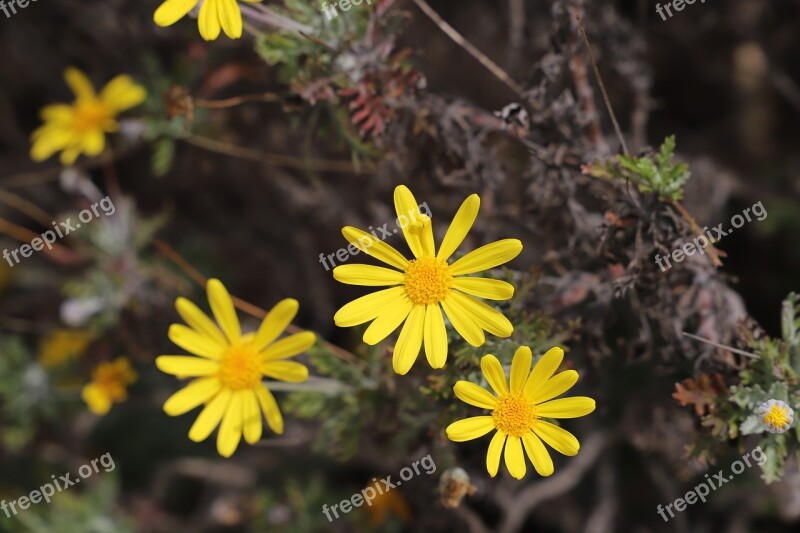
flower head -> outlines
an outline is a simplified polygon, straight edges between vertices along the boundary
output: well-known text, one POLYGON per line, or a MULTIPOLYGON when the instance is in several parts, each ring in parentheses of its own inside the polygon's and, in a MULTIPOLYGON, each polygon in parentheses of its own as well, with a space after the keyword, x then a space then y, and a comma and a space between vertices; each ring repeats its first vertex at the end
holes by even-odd
POLYGON ((82 389, 82 398, 93 413, 100 416, 107 414, 113 403, 119 403, 127 400, 127 387, 135 382, 138 377, 127 358, 119 357, 114 362, 102 362, 92 371, 92 381, 82 389))
POLYGON ((83 72, 75 68, 67 68, 64 75, 66 82, 75 94, 75 101, 71 104, 55 104, 44 107, 40 114, 44 124, 34 131, 31 137, 32 143, 31 156, 34 161, 43 161, 57 152, 61 152, 61 162, 65 165, 72 165, 81 153, 91 156, 99 155, 105 147, 105 134, 118 130, 117 115, 143 102, 146 97, 146 92, 144 88, 134 83, 130 76, 122 75, 113 78, 97 95, 92 84, 83 72))
POLYGON ((343 228, 342 233, 351 245, 394 268, 365 265, 340 265, 333 270, 334 278, 345 284, 391 287, 357 299, 343 306, 333 317, 339 327, 348 327, 372 321, 363 336, 364 342, 372 346, 383 340, 405 322, 394 349, 393 366, 396 373, 404 375, 411 369, 423 344, 428 362, 434 368, 443 368, 449 348, 442 308, 455 329, 467 342, 476 347, 485 343, 484 330, 499 337, 509 337, 514 328, 503 314, 474 297, 495 300, 505 300, 513 297, 514 287, 501 280, 466 276, 496 267, 511 260, 521 252, 523 243, 513 238, 486 244, 450 264, 450 258, 465 238, 477 216, 480 200, 474 193, 463 202, 436 253, 430 217, 421 212, 415 198, 406 186, 400 185, 394 191, 395 207, 403 234, 415 258, 409 260, 394 248, 368 233, 352 227, 343 228))
POLYGON ((189 438, 196 442, 204 441, 218 425, 217 450, 224 457, 229 457, 236 451, 242 436, 250 444, 257 442, 262 436, 262 412, 269 427, 277 434, 283 433, 283 419, 274 397, 261 381, 265 376, 288 382, 302 382, 308 378, 308 370, 303 364, 285 360, 310 348, 315 343, 315 335, 310 332, 297 333, 276 341, 295 317, 299 307, 297 300, 286 299, 278 303, 266 316, 257 332, 243 335, 231 297, 220 281, 212 278, 207 285, 208 300, 217 324, 186 298, 177 298, 176 310, 188 325, 174 324, 169 328, 169 337, 174 343, 195 356, 162 355, 156 359, 156 366, 164 372, 180 378, 196 378, 186 387, 169 398, 164 405, 164 411, 171 416, 181 415, 201 405, 206 404, 189 432, 189 438))
MULTIPOLYGON (((204 0, 200 9, 198 20, 198 28, 203 39, 207 41, 215 40, 222 29, 228 37, 235 39, 241 37, 243 25, 240 8, 236 0, 204 0)), ((197 5, 199 0, 165 0, 154 14, 154 22, 158 25, 163 27, 170 26, 185 16, 197 5)), ((262 0, 243 0, 249 3, 257 3, 262 0)))
POLYGON ((770 399, 759 407, 757 412, 759 420, 761 421, 770 433, 783 433, 789 429, 793 422, 793 409, 787 404, 781 400, 770 399))
POLYGON ((52 368, 60 366, 69 360, 81 357, 86 351, 92 340, 91 335, 83 330, 77 330, 60 328, 52 331, 47 334, 42 341, 39 350, 39 363, 46 368, 52 368))
POLYGON ((457 397, 468 404, 492 411, 491 415, 472 417, 452 423, 446 429, 448 439, 457 442, 471 440, 496 430, 488 448, 487 469, 492 478, 497 474, 501 455, 505 446, 505 465, 514 478, 521 479, 526 475, 526 464, 523 453, 523 447, 540 476, 549 476, 554 472, 553 462, 542 441, 564 455, 575 456, 581 447, 575 436, 558 426, 544 420, 543 418, 564 419, 584 416, 594 411, 596 401, 587 397, 571 397, 553 400, 568 390, 578 381, 577 371, 568 370, 552 376, 563 360, 564 351, 560 348, 551 348, 538 362, 531 371, 532 354, 528 347, 522 346, 515 353, 511 367, 510 380, 507 386, 504 370, 494 355, 485 355, 481 361, 482 372, 496 395, 477 385, 467 381, 458 381, 453 389, 457 397))

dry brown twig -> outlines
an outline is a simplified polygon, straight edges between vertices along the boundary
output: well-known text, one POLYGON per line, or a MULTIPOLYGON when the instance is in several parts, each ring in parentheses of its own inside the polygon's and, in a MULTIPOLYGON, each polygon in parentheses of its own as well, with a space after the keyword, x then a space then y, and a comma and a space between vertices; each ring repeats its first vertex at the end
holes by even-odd
POLYGON ((426 16, 427 16, 449 37, 483 65, 496 77, 514 92, 519 97, 523 97, 524 89, 518 84, 500 67, 468 41, 456 30, 450 25, 424 0, 412 0, 426 16))

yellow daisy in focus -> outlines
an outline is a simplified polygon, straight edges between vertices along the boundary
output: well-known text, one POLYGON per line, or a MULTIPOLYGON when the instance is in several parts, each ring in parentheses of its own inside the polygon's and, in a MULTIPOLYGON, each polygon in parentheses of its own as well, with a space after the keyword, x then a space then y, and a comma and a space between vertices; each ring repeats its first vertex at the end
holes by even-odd
POLYGON ((334 278, 345 284, 391 287, 357 299, 343 306, 333 317, 337 326, 348 327, 372 321, 363 336, 364 342, 372 346, 383 340, 405 322, 394 349, 393 366, 396 373, 403 375, 409 371, 416 359, 423 344, 428 362, 435 370, 445 365, 448 349, 447 335, 442 309, 457 332, 471 345, 477 347, 485 342, 484 330, 499 337, 510 337, 514 327, 503 314, 474 297, 504 301, 514 295, 514 286, 501 280, 466 276, 496 267, 515 258, 522 251, 522 243, 516 239, 506 239, 482 246, 452 263, 448 261, 469 232, 477 216, 480 204, 479 195, 472 194, 461 205, 436 253, 430 217, 421 213, 415 198, 405 185, 395 188, 394 202, 400 226, 415 259, 409 260, 394 248, 370 234, 353 227, 342 228, 343 236, 354 246, 394 268, 365 265, 340 265, 333 270, 334 278))
MULTIPOLYGON (((236 39, 241 37, 243 26, 241 12, 236 0, 204 0, 200 9, 198 21, 199 32, 204 40, 208 41, 215 40, 222 29, 229 38, 236 39)), ((158 25, 164 27, 170 26, 185 16, 197 5, 199 0, 167 0, 154 12, 154 22, 158 25)), ((257 3, 262 0, 243 0, 249 3, 257 3)))
POLYGON ((137 374, 133 369, 128 359, 121 357, 114 361, 101 363, 92 371, 92 381, 82 389, 82 398, 92 412, 100 417, 109 412, 113 403, 119 403, 127 400, 127 387, 135 382, 138 378, 137 374))
POLYGON ((61 152, 60 161, 65 165, 72 165, 81 153, 91 156, 98 156, 105 148, 105 133, 117 131, 118 125, 116 119, 117 115, 138 105, 145 100, 147 94, 144 88, 134 83, 129 75, 121 75, 114 78, 97 95, 91 82, 84 73, 75 68, 67 68, 64 75, 66 82, 77 97, 72 104, 55 104, 44 107, 40 114, 44 124, 34 131, 31 137, 32 142, 31 157, 34 161, 44 161, 57 152, 61 152))
POLYGON ((85 331, 81 330, 77 330, 58 328, 48 333, 41 342, 38 359, 40 364, 47 368, 54 368, 62 365, 68 361, 83 356, 92 341, 91 335, 85 331))
POLYGON ((588 397, 573 397, 554 399, 572 387, 578 380, 577 371, 568 370, 552 376, 562 362, 564 354, 562 348, 553 348, 542 356, 531 372, 532 353, 528 347, 522 346, 515 353, 511 366, 510 381, 507 385, 504 371, 498 359, 492 355, 483 356, 480 369, 497 396, 482 387, 467 381, 458 381, 453 389, 458 398, 471 405, 492 411, 491 415, 472 417, 450 424, 446 429, 448 439, 457 442, 472 440, 497 430, 489 445, 486 462, 489 474, 493 477, 498 473, 501 454, 505 445, 505 465, 515 479, 522 479, 526 473, 526 463, 523 453, 523 447, 540 476, 549 476, 554 472, 553 462, 542 441, 563 455, 576 456, 580 447, 578 440, 569 432, 541 418, 565 419, 585 416, 595 410, 595 401, 588 397))
POLYGON ((257 332, 242 335, 239 321, 230 295, 219 280, 213 279, 207 283, 207 293, 211 309, 218 326, 203 312, 187 299, 177 298, 176 309, 188 326, 173 324, 169 330, 169 338, 177 345, 196 356, 163 355, 156 359, 157 368, 179 378, 196 378, 183 389, 169 398, 164 405, 164 411, 171 416, 181 415, 201 405, 206 404, 189 432, 189 438, 196 442, 206 440, 218 425, 217 450, 224 457, 229 457, 235 452, 243 435, 246 442, 252 444, 260 440, 262 433, 262 412, 271 430, 278 434, 283 433, 283 419, 274 397, 261 380, 266 377, 288 382, 304 382, 308 376, 308 369, 300 363, 285 360, 309 349, 315 343, 315 335, 311 332, 298 333, 276 341, 295 317, 299 307, 298 301, 291 299, 281 300, 266 316, 257 332))

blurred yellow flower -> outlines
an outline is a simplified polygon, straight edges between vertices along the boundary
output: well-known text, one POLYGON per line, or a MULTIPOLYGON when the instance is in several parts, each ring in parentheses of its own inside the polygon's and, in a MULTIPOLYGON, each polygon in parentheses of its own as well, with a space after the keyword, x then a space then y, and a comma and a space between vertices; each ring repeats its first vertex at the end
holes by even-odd
POLYGON ((468 404, 493 411, 491 415, 472 417, 450 424, 445 431, 451 441, 462 442, 481 437, 493 430, 497 430, 489 445, 486 463, 489 474, 494 477, 498 471, 501 454, 505 445, 505 465, 515 479, 522 479, 526 473, 526 464, 523 453, 523 446, 535 469, 542 476, 550 476, 554 470, 552 459, 544 446, 543 441, 560 453, 569 456, 577 455, 580 445, 575 436, 558 426, 543 420, 542 417, 557 419, 575 418, 587 415, 595 410, 595 401, 587 397, 571 397, 552 400, 571 388, 578 380, 577 371, 568 370, 552 376, 562 362, 564 353, 561 348, 553 348, 543 355, 531 371, 532 354, 528 347, 522 346, 516 352, 512 361, 509 386, 507 386, 505 373, 498 359, 492 355, 483 356, 480 369, 497 396, 482 387, 467 381, 458 381, 453 389, 457 397, 468 404))
POLYGON ((394 248, 370 234, 353 227, 343 227, 342 234, 352 245, 395 269, 366 265, 342 265, 334 268, 333 277, 344 284, 391 287, 357 299, 343 306, 333 317, 337 326, 348 327, 372 321, 362 337, 365 343, 373 346, 384 339, 405 322, 394 349, 393 368, 400 375, 406 374, 414 363, 424 342, 425 353, 430 366, 437 369, 445 365, 448 349, 447 335, 442 309, 457 332, 471 345, 477 347, 485 342, 484 330, 499 337, 510 337, 514 327, 503 314, 474 297, 495 300, 505 300, 513 297, 514 287, 501 280, 465 276, 496 267, 511 260, 522 251, 522 243, 516 239, 506 239, 485 245, 465 255, 450 265, 448 260, 465 238, 478 214, 480 199, 474 193, 462 203, 436 253, 430 217, 421 213, 416 200, 408 188, 402 184, 394 190, 394 204, 398 216, 403 233, 415 259, 409 260, 394 248))
POLYGON ((114 132, 119 128, 115 117, 120 113, 134 107, 144 101, 147 94, 144 88, 134 83, 129 75, 121 75, 114 78, 97 95, 90 80, 78 69, 70 67, 64 73, 65 80, 75 95, 75 101, 71 104, 55 104, 44 107, 39 114, 45 123, 34 131, 31 137, 32 142, 31 157, 34 161, 44 161, 60 150, 62 165, 72 165, 81 153, 91 156, 98 156, 105 148, 105 133, 114 132))
POLYGON ((388 490, 379 492, 378 494, 365 509, 369 518, 369 526, 370 530, 376 530, 385 524, 391 514, 406 524, 411 518, 411 512, 408 505, 401 492, 396 490, 388 490))
POLYGON ((82 388, 82 398, 92 412, 99 416, 107 414, 113 403, 119 403, 127 400, 127 387, 135 382, 138 377, 127 358, 119 357, 114 362, 102 362, 92 371, 92 381, 82 388))
MULTIPOLYGON (((241 37, 243 26, 241 12, 236 0, 204 0, 200 9, 198 20, 198 28, 203 39, 207 41, 215 40, 219 36, 221 28, 229 38, 237 39, 241 37)), ((154 14, 154 22, 158 25, 164 27, 172 25, 189 13, 197 4, 199 0, 165 0, 154 14)), ((262 0, 243 0, 249 3, 257 3, 262 0)))
POLYGON ((288 382, 304 382, 308 376, 308 369, 302 364, 285 360, 309 349, 316 342, 313 332, 301 332, 276 341, 295 317, 299 307, 295 299, 283 299, 269 312, 256 333, 242 335, 239 321, 230 295, 219 280, 213 279, 208 282, 207 291, 210 307, 219 327, 204 313, 186 298, 177 298, 176 309, 188 326, 173 324, 169 330, 169 337, 176 345, 197 356, 162 355, 156 359, 157 368, 179 378, 196 377, 191 383, 168 399, 164 405, 164 411, 171 416, 181 415, 201 405, 206 404, 189 432, 189 438, 196 442, 204 441, 220 424, 217 440, 217 451, 224 457, 229 457, 235 452, 243 435, 246 443, 255 444, 262 436, 262 413, 266 416, 267 424, 277 434, 283 433, 283 419, 274 397, 262 382, 264 376, 288 382))
POLYGON ((51 331, 44 337, 40 345, 38 359, 40 364, 47 368, 52 368, 60 366, 72 359, 78 358, 84 355, 86 350, 92 341, 92 337, 86 331, 59 328, 51 331))

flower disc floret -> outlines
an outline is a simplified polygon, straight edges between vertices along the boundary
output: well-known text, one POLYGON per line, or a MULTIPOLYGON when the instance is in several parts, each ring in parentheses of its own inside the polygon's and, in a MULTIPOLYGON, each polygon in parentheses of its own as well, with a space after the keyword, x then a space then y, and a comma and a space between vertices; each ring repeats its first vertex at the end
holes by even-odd
POLYGON ((419 305, 430 305, 443 301, 448 294, 452 287, 453 278, 448 264, 442 260, 430 257, 423 257, 411 261, 404 278, 404 285, 406 293, 413 303, 419 305))
POLYGON ((498 430, 516 437, 521 437, 531 430, 537 418, 534 403, 521 392, 511 392, 498 396, 497 405, 492 414, 492 418, 495 426, 498 430))
POLYGON ((249 389, 258 386, 262 376, 259 354, 251 342, 243 342, 229 347, 221 358, 218 376, 224 386, 234 391, 249 389))

